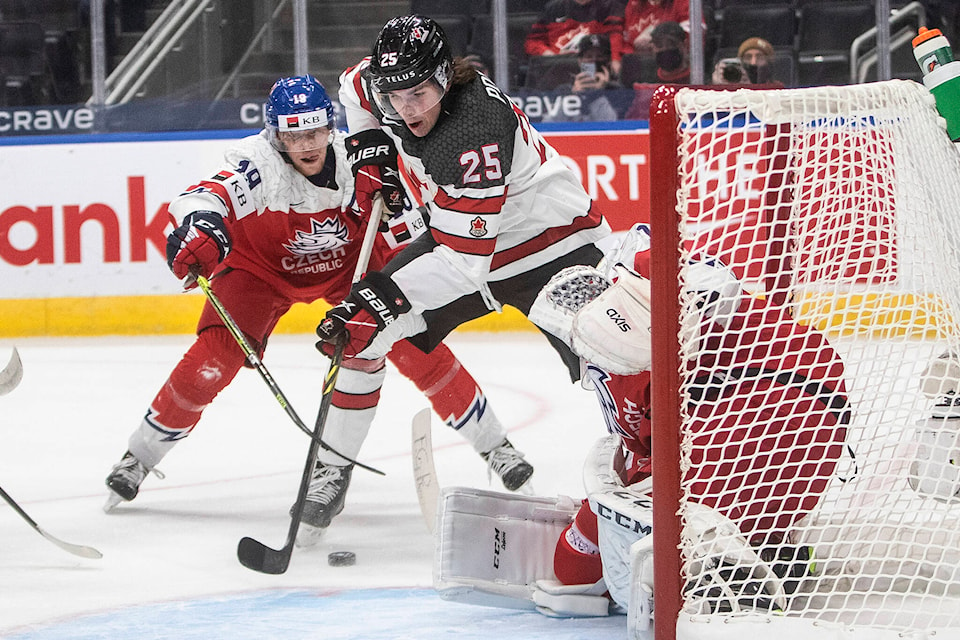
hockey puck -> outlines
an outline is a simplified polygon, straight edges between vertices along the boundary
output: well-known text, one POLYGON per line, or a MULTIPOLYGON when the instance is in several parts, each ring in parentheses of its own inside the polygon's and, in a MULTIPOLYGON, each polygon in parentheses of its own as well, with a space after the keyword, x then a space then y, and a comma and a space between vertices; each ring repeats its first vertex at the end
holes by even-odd
POLYGON ((356 553, 349 551, 338 551, 336 552, 332 552, 328 554, 328 564, 335 567, 346 566, 351 566, 355 564, 356 560, 356 553))

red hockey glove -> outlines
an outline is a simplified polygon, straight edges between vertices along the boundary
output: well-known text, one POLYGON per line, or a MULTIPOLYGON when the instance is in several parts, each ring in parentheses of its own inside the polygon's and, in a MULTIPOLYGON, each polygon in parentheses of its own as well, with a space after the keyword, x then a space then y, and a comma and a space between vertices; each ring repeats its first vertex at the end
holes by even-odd
POLYGON ((317 328, 317 334, 321 339, 315 346, 326 355, 331 356, 336 345, 345 344, 344 357, 354 357, 370 345, 380 331, 402 314, 410 310, 411 306, 394 281, 388 276, 379 272, 371 272, 354 285, 349 295, 339 304, 329 310, 317 328))
POLYGON ((187 215, 182 224, 168 236, 166 251, 168 265, 175 276, 179 279, 183 279, 193 271, 205 277, 209 277, 217 265, 226 257, 230 249, 230 239, 223 219, 219 214, 209 211, 197 211, 187 215))
POLYGON ((404 210, 407 200, 397 164, 397 151, 391 139, 382 130, 374 129, 359 132, 346 138, 346 147, 349 161, 356 180, 355 190, 358 204, 361 210, 367 212, 372 210, 373 195, 378 191, 382 194, 385 208, 390 214, 399 214, 404 210))

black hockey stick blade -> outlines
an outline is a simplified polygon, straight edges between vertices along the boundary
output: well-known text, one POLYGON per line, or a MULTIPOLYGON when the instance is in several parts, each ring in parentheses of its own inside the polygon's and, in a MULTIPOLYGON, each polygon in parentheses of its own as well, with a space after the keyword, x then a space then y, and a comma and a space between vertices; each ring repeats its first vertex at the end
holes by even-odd
POLYGON ((73 544, 63 541, 42 529, 1 487, 0 489, 0 496, 36 531, 49 541, 67 552, 77 556, 92 559, 101 559, 103 554, 94 548, 87 546, 73 544))
POLYGON ((292 552, 293 545, 289 544, 280 550, 275 550, 250 537, 244 537, 239 541, 237 552, 238 558, 242 565, 250 569, 263 573, 276 575, 284 573, 288 568, 292 552))
POLYGON ((244 566, 255 571, 270 574, 280 574, 285 572, 289 564, 303 513, 319 447, 319 443, 331 404, 335 385, 344 355, 345 343, 342 342, 336 346, 334 355, 325 379, 320 405, 313 433, 316 437, 311 439, 295 502, 291 511, 287 537, 284 546, 279 550, 275 550, 249 537, 242 538, 238 545, 238 559, 244 566))
POLYGON ((0 372, 0 396, 5 395, 18 386, 22 378, 23 373, 22 364, 17 350, 14 346, 9 362, 0 372))

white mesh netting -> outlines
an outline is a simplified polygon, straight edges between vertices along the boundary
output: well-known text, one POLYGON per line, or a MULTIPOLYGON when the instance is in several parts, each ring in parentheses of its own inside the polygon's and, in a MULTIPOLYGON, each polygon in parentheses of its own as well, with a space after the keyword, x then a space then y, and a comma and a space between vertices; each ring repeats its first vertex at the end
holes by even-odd
POLYGON ((853 86, 770 91, 680 90, 674 98, 680 124, 678 215, 681 234, 681 317, 682 491, 686 501, 711 506, 737 526, 694 526, 697 515, 684 508, 683 562, 685 591, 679 636, 724 638, 745 621, 780 624, 786 637, 812 637, 813 631, 859 633, 868 638, 937 630, 937 637, 960 637, 960 409, 948 406, 960 367, 940 355, 960 347, 960 155, 945 133, 928 91, 912 81, 895 81, 853 86), (740 294, 724 300, 689 267, 708 256, 719 257, 744 285, 740 294))

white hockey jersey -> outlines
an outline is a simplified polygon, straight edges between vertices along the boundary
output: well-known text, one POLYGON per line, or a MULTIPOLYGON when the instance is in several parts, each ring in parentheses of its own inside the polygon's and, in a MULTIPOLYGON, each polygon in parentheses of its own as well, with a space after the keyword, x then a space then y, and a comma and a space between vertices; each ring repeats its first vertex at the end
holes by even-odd
POLYGON ((444 111, 433 130, 423 138, 416 137, 400 122, 386 119, 372 101, 366 72, 369 58, 342 74, 339 98, 351 133, 380 127, 395 141, 408 184, 429 209, 430 233, 435 244, 431 251, 418 254, 391 270, 391 276, 410 301, 415 314, 438 308, 479 290, 493 310, 500 306, 490 293, 487 284, 520 275, 609 235, 610 228, 576 177, 516 106, 484 75, 464 85, 455 85, 444 99, 444 111))

